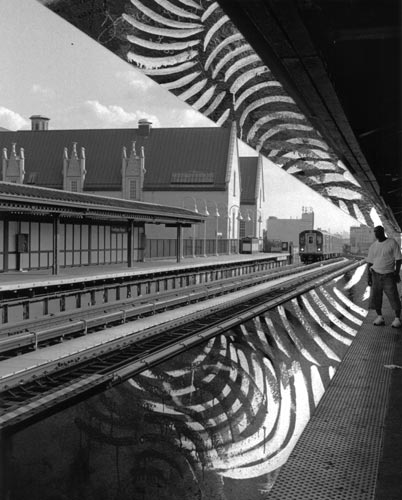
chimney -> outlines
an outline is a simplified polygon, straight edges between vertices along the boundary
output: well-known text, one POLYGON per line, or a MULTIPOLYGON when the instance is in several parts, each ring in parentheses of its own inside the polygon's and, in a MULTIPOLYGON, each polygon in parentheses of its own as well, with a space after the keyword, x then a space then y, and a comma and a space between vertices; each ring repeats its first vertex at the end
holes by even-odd
POLYGON ((50 119, 46 117, 39 115, 34 115, 30 117, 31 123, 31 130, 34 131, 39 131, 48 130, 48 123, 50 119))
POLYGON ((146 138, 150 136, 152 126, 152 122, 146 119, 140 119, 138 122, 138 135, 143 137, 146 138))

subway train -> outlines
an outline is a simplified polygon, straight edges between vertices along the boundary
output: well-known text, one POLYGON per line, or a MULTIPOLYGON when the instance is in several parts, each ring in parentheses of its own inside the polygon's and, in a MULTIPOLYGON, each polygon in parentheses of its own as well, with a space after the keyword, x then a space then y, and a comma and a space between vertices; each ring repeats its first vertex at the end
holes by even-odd
POLYGON ((299 235, 299 254, 301 262, 306 263, 310 263, 341 256, 343 252, 343 241, 338 237, 330 234, 324 231, 314 230, 304 230, 299 235))

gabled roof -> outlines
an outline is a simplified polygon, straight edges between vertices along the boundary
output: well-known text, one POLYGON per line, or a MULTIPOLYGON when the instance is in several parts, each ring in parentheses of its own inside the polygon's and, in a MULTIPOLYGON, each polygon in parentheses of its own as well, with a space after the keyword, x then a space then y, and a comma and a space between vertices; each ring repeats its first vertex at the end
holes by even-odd
POLYGON ((241 183, 242 190, 241 193, 241 204, 256 204, 256 188, 258 168, 258 157, 252 156, 254 157, 241 157, 239 160, 241 183))
POLYGON ((10 213, 16 211, 20 213, 25 212, 44 215, 57 214, 61 216, 67 216, 96 217, 102 219, 125 220, 129 219, 152 223, 156 222, 173 223, 178 222, 187 223, 204 221, 205 216, 199 214, 183 208, 121 199, 73 192, 4 182, 0 182, 0 211, 5 210, 10 213))
POLYGON ((153 128, 148 139, 140 136, 137 129, 58 130, 4 132, 0 133, 0 148, 6 147, 10 153, 12 143, 16 143, 17 154, 24 147, 25 159, 25 182, 29 183, 31 179, 35 179, 35 184, 53 188, 62 188, 63 151, 66 146, 71 155, 72 143, 76 142, 78 151, 85 147, 86 167, 85 191, 109 190, 121 190, 122 149, 131 150, 132 142, 136 141, 137 155, 142 144, 145 148, 145 169, 144 190, 216 190, 225 189, 225 182, 230 134, 230 129, 211 127, 209 128, 153 128))

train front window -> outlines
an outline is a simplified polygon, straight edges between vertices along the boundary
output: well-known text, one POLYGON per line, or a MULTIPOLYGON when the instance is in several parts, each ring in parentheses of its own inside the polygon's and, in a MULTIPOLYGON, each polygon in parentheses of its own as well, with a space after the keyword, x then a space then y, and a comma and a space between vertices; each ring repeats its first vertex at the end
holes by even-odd
POLYGON ((313 244, 314 243, 313 236, 309 236, 308 238, 308 242, 309 244, 313 244))

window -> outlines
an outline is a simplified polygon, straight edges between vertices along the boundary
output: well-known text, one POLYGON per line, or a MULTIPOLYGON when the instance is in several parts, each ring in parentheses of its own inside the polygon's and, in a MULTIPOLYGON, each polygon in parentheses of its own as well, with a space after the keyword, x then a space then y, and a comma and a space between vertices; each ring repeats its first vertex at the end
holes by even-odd
POLYGON ((232 216, 232 237, 234 240, 236 232, 235 229, 236 217, 235 219, 236 215, 233 211, 232 216))
POLYGON ((244 220, 242 221, 240 221, 240 225, 239 232, 240 232, 239 236, 240 238, 244 238, 246 235, 246 224, 244 220))
POLYGON ((233 196, 237 195, 236 194, 236 171, 234 172, 233 187, 233 196))
POLYGON ((129 199, 132 200, 136 200, 137 198, 137 181, 135 180, 130 180, 129 183, 129 199))
POLYGON ((73 192, 78 192, 78 181, 76 180, 71 180, 70 189, 73 192))

